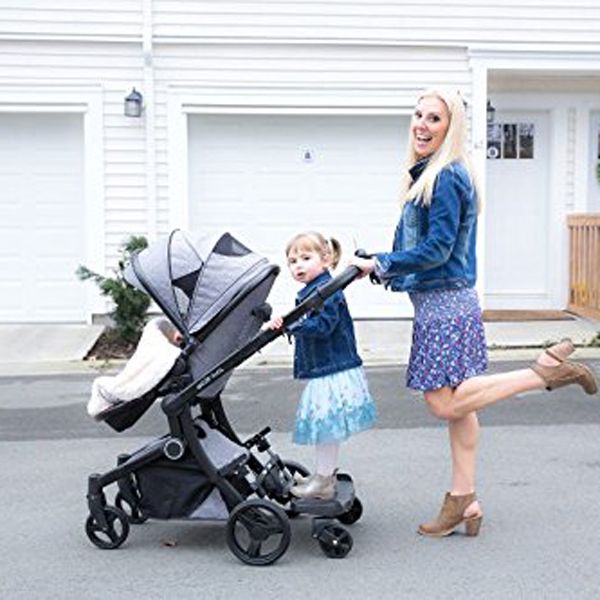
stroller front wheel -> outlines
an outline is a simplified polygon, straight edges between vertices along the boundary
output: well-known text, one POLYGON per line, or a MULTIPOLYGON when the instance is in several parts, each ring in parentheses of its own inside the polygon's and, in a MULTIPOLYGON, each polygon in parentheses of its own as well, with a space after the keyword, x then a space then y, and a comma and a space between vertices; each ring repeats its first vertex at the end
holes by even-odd
POLYGON ((88 517, 85 526, 86 533, 91 542, 99 548, 104 549, 116 549, 125 541, 129 533, 129 520, 126 514, 121 510, 115 507, 109 506, 103 508, 107 526, 104 530, 91 513, 88 517))
POLYGON ((234 508, 229 517, 226 528, 227 543, 232 553, 242 561, 251 565, 260 566, 272 564, 286 552, 291 539, 291 527, 287 516, 281 508, 264 499, 251 499, 243 502, 234 508))

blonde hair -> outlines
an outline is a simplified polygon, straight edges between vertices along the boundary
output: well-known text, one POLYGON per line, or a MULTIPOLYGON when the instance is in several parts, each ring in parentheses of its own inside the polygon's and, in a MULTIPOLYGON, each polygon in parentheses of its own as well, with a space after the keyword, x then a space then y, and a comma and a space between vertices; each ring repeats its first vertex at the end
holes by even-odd
POLYGON ((409 127, 408 146, 400 194, 402 204, 407 201, 414 200, 427 206, 430 205, 437 176, 443 168, 455 161, 463 164, 467 171, 475 190, 479 210, 482 200, 482 195, 473 166, 466 148, 467 126, 465 103, 459 91, 452 91, 440 89, 427 89, 419 97, 417 102, 426 97, 434 97, 440 99, 447 107, 449 118, 449 126, 442 144, 429 158, 428 164, 419 178, 413 183, 409 170, 422 158, 417 155, 414 149, 412 127, 409 127))
POLYGON ((294 251, 300 251, 304 250, 313 251, 319 254, 324 262, 325 262, 334 269, 338 264, 341 256, 341 245, 337 239, 333 238, 326 239, 322 234, 312 231, 296 234, 286 245, 285 253, 287 258, 294 251))

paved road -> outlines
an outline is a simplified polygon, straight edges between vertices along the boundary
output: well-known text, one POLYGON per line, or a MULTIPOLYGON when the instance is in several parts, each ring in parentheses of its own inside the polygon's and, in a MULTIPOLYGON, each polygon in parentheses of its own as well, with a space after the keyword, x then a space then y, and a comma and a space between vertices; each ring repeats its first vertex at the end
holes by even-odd
MULTIPOLYGON (((590 398, 573 389, 534 394, 499 405, 481 413, 487 428, 483 430, 478 487, 486 516, 480 537, 472 540, 458 534, 442 541, 421 538, 414 533, 417 523, 434 515, 447 484, 447 435, 401 385, 403 374, 399 368, 369 368, 368 377, 380 410, 378 428, 355 437, 343 449, 341 467, 352 472, 366 512, 352 528, 355 546, 346 560, 326 560, 310 536, 310 520, 304 517, 294 521, 292 543, 286 555, 273 567, 253 568, 241 564, 227 551, 222 523, 150 522, 134 528, 124 546, 116 551, 100 551, 90 545, 82 529, 86 516, 85 485, 89 472, 110 469, 120 452, 134 450, 150 436, 165 433, 165 422, 158 409, 144 417, 131 433, 118 435, 84 415, 91 376, 0 379, 0 504, 3 550, 0 565, 0 598, 43 598, 160 599, 172 597, 188 599, 297 598, 441 598, 532 599, 598 598, 600 583, 600 532, 596 526, 600 493, 600 397, 590 398)), ((291 446, 288 433, 300 386, 290 381, 288 369, 237 370, 227 389, 228 413, 240 432, 252 432, 268 423, 274 425, 273 446, 283 455, 312 464, 312 450, 291 446)), ((493 371, 521 365, 493 363, 493 371)))
MULTIPOLYGON (((165 432, 166 420, 157 404, 128 432, 116 434, 105 425, 97 423, 86 416, 84 408, 94 374, 55 375, 21 378, 0 377, 0 441, 63 439, 159 435, 165 432)), ((254 432, 268 424, 276 431, 290 431, 296 406, 303 384, 291 379, 289 368, 237 369, 223 393, 227 414, 239 432, 254 432)), ((493 426, 582 424, 600 423, 600 413, 593 402, 577 388, 569 386, 553 393, 537 392, 518 399, 501 403, 481 413, 482 424, 493 426)), ((419 393, 404 388, 404 367, 372 367, 367 369, 369 384, 378 406, 379 418, 376 427, 380 429, 404 429, 444 426, 426 412, 419 393)), ((489 372, 502 371, 525 367, 527 362, 493 362, 489 372)), ((596 360, 588 363, 600 374, 600 361, 596 360)))

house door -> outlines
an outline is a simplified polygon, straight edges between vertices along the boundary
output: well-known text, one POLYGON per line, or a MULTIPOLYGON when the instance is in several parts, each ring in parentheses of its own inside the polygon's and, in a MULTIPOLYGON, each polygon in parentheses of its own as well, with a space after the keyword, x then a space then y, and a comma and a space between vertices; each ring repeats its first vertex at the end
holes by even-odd
POLYGON ((549 113, 544 111, 498 111, 494 123, 488 126, 485 220, 484 303, 487 309, 540 309, 561 308, 560 300, 551 288, 552 277, 549 268, 552 252, 551 244, 550 215, 551 204, 549 191, 550 155, 549 113))
POLYGON ((589 176, 588 183, 588 212, 600 213, 600 112, 594 111, 590 117, 590 156, 588 162, 589 168, 588 172, 589 176))

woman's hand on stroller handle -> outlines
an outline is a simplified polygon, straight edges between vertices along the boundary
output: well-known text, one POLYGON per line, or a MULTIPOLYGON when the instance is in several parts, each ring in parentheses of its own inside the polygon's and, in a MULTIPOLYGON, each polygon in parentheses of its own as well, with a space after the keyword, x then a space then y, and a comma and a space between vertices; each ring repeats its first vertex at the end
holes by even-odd
POLYGON ((359 279, 369 275, 370 281, 374 284, 380 284, 381 282, 375 271, 375 260, 374 255, 368 253, 362 249, 357 249, 355 252, 355 256, 351 259, 350 264, 360 270, 357 276, 359 279))

